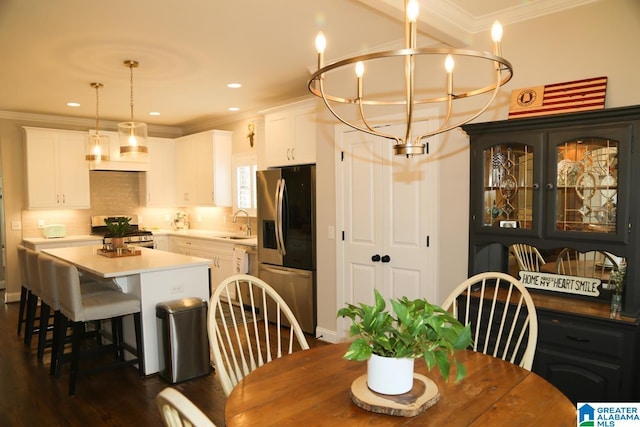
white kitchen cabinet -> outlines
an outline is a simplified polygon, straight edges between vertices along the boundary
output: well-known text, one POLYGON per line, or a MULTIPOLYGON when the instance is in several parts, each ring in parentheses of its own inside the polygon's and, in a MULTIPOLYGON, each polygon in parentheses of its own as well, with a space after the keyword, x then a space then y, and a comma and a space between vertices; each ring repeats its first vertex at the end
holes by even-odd
POLYGON ((162 207, 171 206, 176 204, 176 140, 165 138, 148 138, 149 154, 149 170, 140 175, 140 200, 146 207, 162 207))
POLYGON ((232 205, 231 184, 231 168, 232 132, 213 130, 178 138, 176 142, 176 204, 187 206, 212 206, 227 207, 232 205))
POLYGON ((203 241, 203 250, 210 256, 207 257, 213 260, 211 267, 211 290, 212 294, 215 289, 222 281, 235 273, 233 258, 233 246, 232 244, 209 241, 203 241))
POLYGON ((181 237, 171 236, 169 240, 169 246, 170 252, 179 253, 185 255, 203 258, 211 260, 210 269, 211 293, 219 283, 224 279, 234 274, 233 259, 233 244, 231 243, 213 241, 208 239, 202 239, 190 237, 181 237))
POLYGON ((169 240, 169 236, 164 235, 162 236, 155 234, 154 235, 154 249, 166 251, 170 251, 169 240))
POLYGON ((64 208, 85 209, 90 207, 90 197, 89 170, 85 160, 85 141, 87 136, 86 132, 69 131, 50 129, 25 127, 26 139, 25 143, 27 208, 64 208))
POLYGON ((316 125, 315 100, 297 103, 266 111, 265 118, 265 152, 266 166, 271 167, 316 163, 316 125))

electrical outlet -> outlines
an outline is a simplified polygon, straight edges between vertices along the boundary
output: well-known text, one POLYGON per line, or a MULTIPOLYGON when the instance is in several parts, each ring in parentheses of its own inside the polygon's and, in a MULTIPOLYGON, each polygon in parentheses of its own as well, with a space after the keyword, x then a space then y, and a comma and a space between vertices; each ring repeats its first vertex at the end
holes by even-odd
POLYGON ((175 284, 170 286, 170 292, 171 294, 175 294, 182 293, 183 291, 183 285, 181 284, 175 284))
POLYGON ((168 222, 171 220, 170 217, 169 213, 168 215, 167 213, 165 216, 165 221, 168 222))
POLYGON ((38 228, 42 229, 43 228, 45 227, 45 220, 41 219, 39 219, 38 222, 38 228))
POLYGON ((22 228, 21 221, 11 221, 11 229, 14 230, 21 230, 22 228))

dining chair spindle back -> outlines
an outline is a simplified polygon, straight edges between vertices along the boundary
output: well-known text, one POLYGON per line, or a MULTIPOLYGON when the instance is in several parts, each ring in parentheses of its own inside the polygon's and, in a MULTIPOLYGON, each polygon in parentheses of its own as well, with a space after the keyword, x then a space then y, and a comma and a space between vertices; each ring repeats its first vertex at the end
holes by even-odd
POLYGON ((160 392, 156 398, 156 402, 163 419, 165 427, 215 427, 215 424, 190 400, 176 389, 168 387, 160 392))
POLYGON ((289 307, 279 294, 267 283, 256 277, 244 274, 238 274, 225 279, 215 290, 210 300, 208 318, 208 333, 216 371, 227 397, 239 381, 256 368, 285 354, 290 354, 298 350, 307 350, 309 346, 300 325, 289 307))
POLYGON ((534 303, 528 291, 521 282, 508 274, 497 272, 485 272, 473 276, 464 281, 451 293, 442 306, 446 310, 450 311, 464 324, 470 324, 473 335, 473 350, 494 356, 518 365, 524 369, 531 370, 537 342, 538 324, 534 303))

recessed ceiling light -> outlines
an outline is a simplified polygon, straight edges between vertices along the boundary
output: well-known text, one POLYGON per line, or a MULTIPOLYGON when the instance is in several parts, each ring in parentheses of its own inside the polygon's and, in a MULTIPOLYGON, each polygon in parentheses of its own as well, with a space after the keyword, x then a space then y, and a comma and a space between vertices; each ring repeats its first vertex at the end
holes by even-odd
POLYGON ((81 104, 77 102, 67 102, 67 104, 66 105, 70 107, 80 107, 81 104))
POLYGON ((229 107, 228 110, 231 111, 236 112, 234 111, 238 111, 241 109, 238 107, 229 107))
POLYGON ((232 88, 240 88, 242 85, 239 83, 229 83, 228 85, 227 83, 227 87, 232 88))
POLYGON ((153 116, 159 116, 160 114, 160 112, 153 111, 148 113, 150 114, 148 115, 153 116))

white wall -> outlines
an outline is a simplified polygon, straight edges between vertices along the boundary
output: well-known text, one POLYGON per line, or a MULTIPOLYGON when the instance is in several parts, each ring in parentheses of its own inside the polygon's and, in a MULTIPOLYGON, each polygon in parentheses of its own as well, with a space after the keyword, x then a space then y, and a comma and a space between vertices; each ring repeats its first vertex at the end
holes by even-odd
MULTIPOLYGON (((640 104, 640 81, 637 77, 640 62, 635 45, 640 38, 640 3, 636 0, 608 0, 590 4, 551 16, 506 26, 503 42, 503 55, 514 65, 514 78, 502 91, 496 104, 475 121, 482 122, 507 119, 509 100, 512 90, 530 86, 548 84, 600 76, 609 76, 606 108, 640 104)), ((468 138, 462 130, 454 130, 442 136, 440 147, 433 147, 430 155, 440 162, 441 180, 440 199, 435 202, 440 208, 439 277, 439 304, 456 285, 467 277, 469 172, 469 151, 468 138)), ((334 129, 336 122, 320 103, 317 147, 318 217, 318 325, 320 330, 335 331, 338 305, 336 301, 336 245, 341 243, 327 238, 327 227, 335 224, 335 162, 334 129)), ((489 35, 480 33, 470 48, 490 50, 489 35)), ((456 68, 456 81, 473 81, 473 71, 456 68)))

